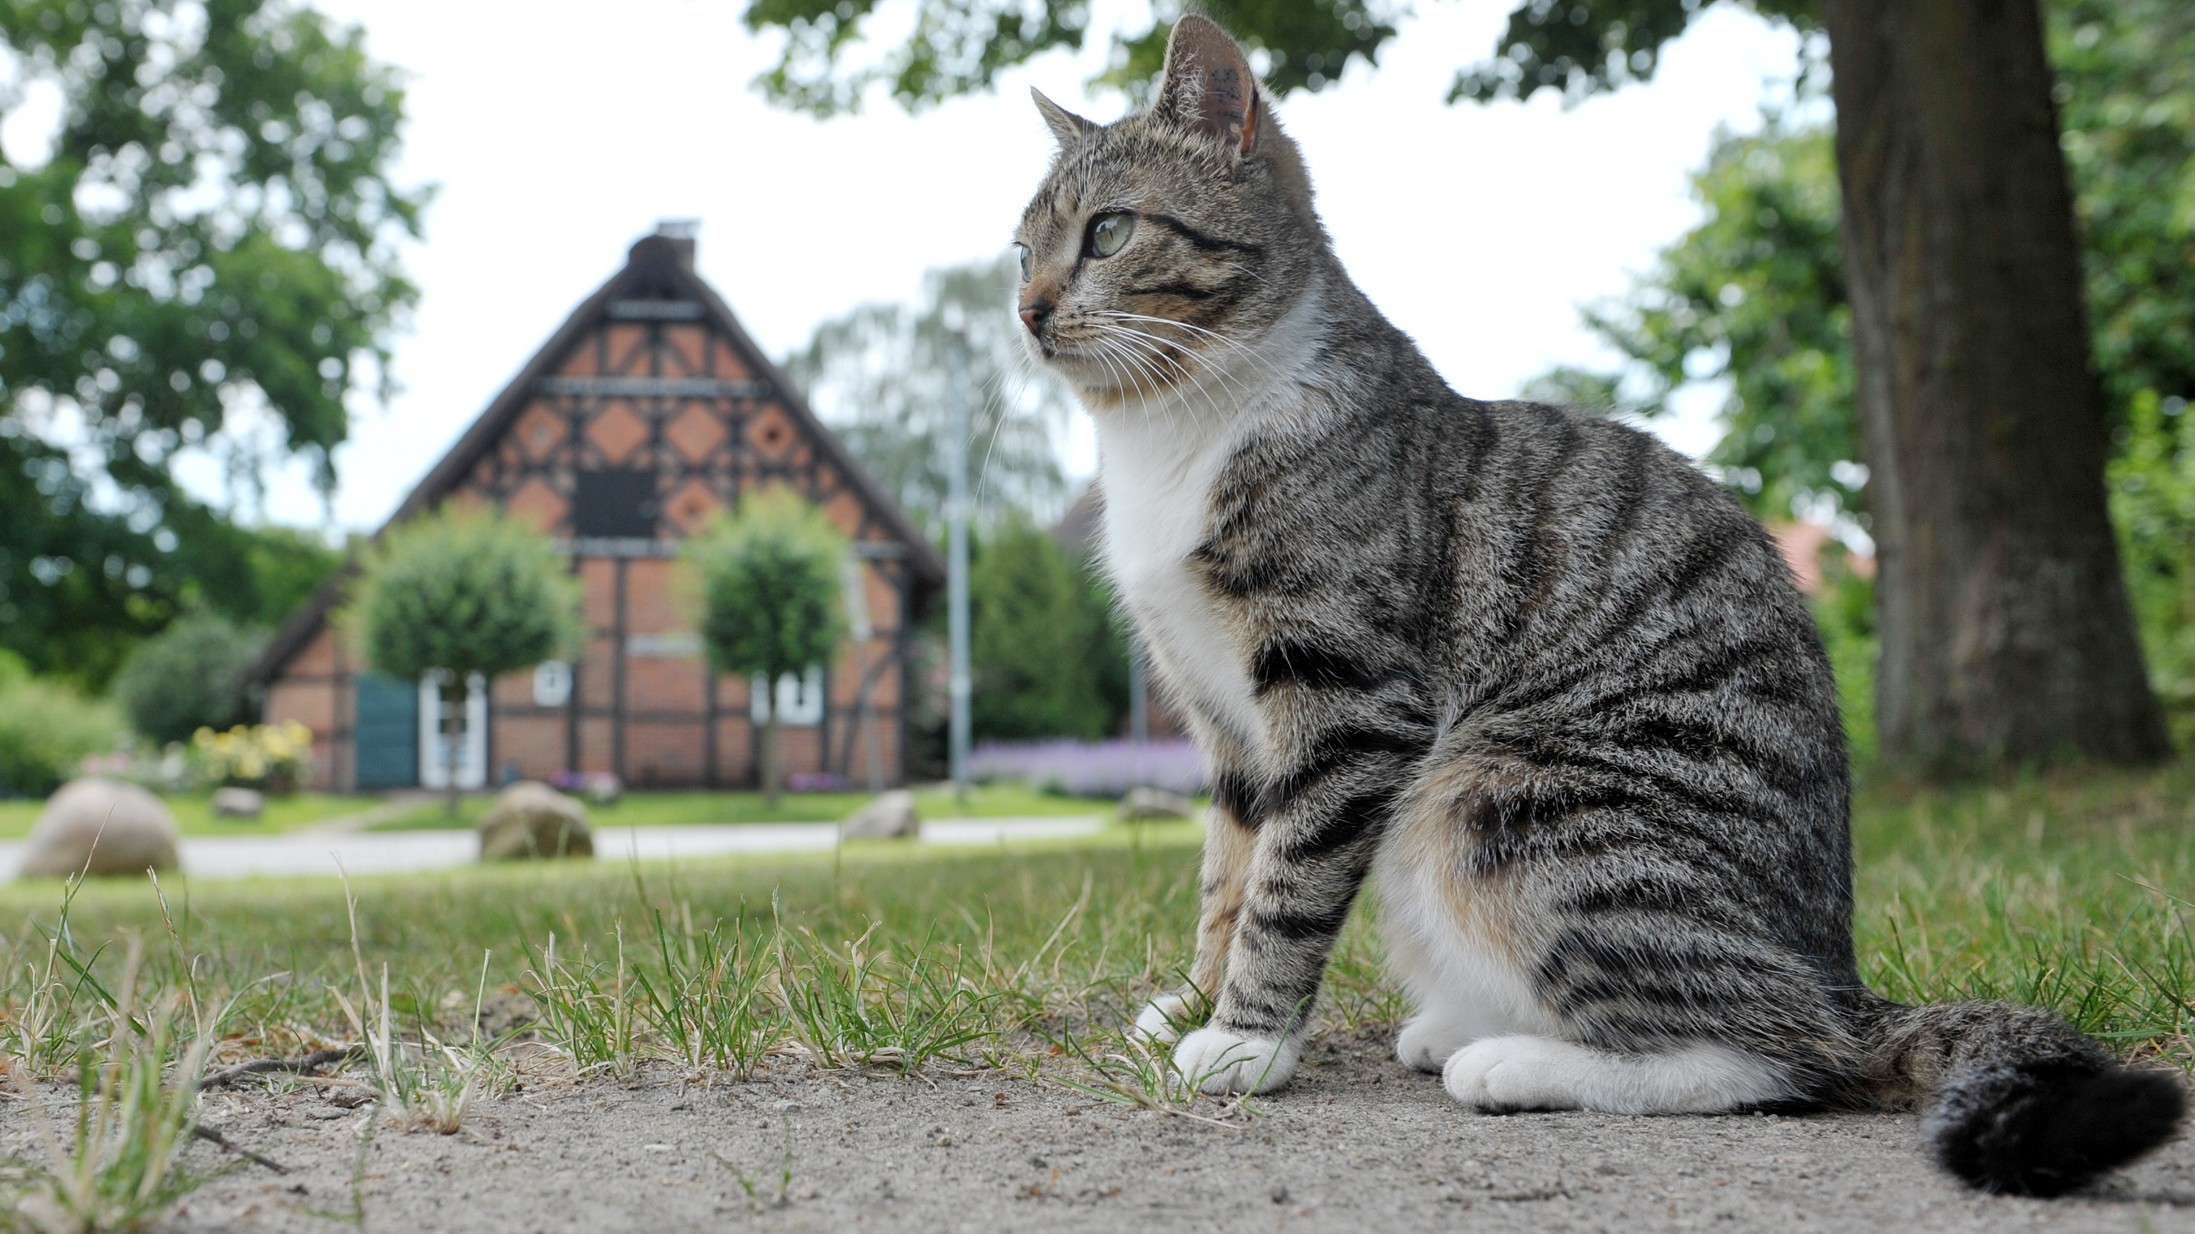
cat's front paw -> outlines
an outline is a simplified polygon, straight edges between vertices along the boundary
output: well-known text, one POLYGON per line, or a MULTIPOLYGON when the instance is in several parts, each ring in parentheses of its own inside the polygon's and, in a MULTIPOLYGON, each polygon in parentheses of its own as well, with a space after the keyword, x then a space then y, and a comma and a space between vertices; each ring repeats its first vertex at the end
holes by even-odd
POLYGON ((1136 1017, 1132 1034, 1144 1040, 1161 1045, 1172 1045, 1200 1019, 1190 994, 1181 993, 1164 993, 1153 998, 1136 1017))
POLYGON ((1204 1092, 1215 1094, 1262 1093, 1282 1086, 1292 1075, 1300 1056, 1300 1049, 1294 1041, 1246 1037, 1220 1028, 1206 1027, 1183 1036, 1172 1051, 1172 1065, 1189 1084, 1204 1092))

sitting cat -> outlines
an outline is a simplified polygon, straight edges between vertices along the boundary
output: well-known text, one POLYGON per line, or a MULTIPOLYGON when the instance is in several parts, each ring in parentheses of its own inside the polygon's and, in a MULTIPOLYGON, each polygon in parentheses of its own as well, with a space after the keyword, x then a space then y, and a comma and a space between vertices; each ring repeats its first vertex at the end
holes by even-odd
POLYGON ((1828 661, 1791 577, 1759 525, 1688 462, 1637 430, 1549 407, 1461 398, 1348 279, 1314 210, 1308 175, 1239 48, 1212 21, 1191 15, 1173 30, 1162 85, 1150 110, 1101 126, 1036 97, 1060 148, 1019 226, 1021 320, 1035 356, 1073 386, 1097 423, 1105 497, 1105 559, 1148 652, 1214 772, 1191 985, 1155 1001, 1137 1022, 1208 1092, 1266 1091, 1291 1077, 1330 948, 1367 876, 1377 879, 1388 955, 1415 1008, 1396 1051, 1471 1108, 1677 1113, 1799 1105, 1928 1106, 1930 1143, 1944 1167, 1984 1190, 2053 1195, 2140 1154, 2170 1135, 2185 1102, 2176 1077, 2125 1068, 2054 1014, 1995 1002, 1903 1007, 1866 989, 1854 963, 1846 754, 1828 661), (1210 1022, 1176 1038, 1207 999, 1210 1022))

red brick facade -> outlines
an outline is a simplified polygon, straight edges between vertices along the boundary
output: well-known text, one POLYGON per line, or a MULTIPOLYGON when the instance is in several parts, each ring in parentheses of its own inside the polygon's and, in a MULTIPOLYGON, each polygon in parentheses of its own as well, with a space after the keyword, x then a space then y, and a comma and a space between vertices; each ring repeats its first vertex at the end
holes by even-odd
MULTIPOLYGON (((627 266, 576 311, 399 509, 392 524, 447 502, 494 506, 543 530, 569 554, 582 588, 587 645, 573 663, 568 700, 544 703, 532 671, 496 680, 487 693, 486 778, 549 778, 559 771, 611 772, 635 786, 746 786, 758 779, 749 682, 710 678, 693 632, 692 587, 675 556, 679 541, 755 488, 786 486, 816 504, 853 543, 873 636, 858 646, 849 638, 825 672, 820 716, 780 730, 786 773, 823 772, 861 781, 880 763, 886 781, 899 782, 906 759, 904 693, 910 624, 943 579, 937 554, 865 475, 750 340, 724 303, 694 272, 692 239, 662 232, 636 243, 627 266)), ((314 785, 339 790, 385 786, 395 728, 361 723, 359 664, 331 622, 340 605, 340 578, 286 625, 258 670, 267 720, 299 720, 314 732, 314 785)))

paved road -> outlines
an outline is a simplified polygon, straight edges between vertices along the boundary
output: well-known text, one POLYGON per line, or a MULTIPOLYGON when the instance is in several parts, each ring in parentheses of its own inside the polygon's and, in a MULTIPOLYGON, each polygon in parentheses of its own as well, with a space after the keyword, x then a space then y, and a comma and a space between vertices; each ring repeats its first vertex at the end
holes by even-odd
MULTIPOLYGON (((185 837, 180 844, 183 872, 196 877, 223 878, 351 873, 396 873, 463 866, 476 861, 479 846, 471 830, 448 831, 306 832, 275 836, 185 837)), ((747 853, 785 853, 828 850, 838 842, 838 827, 831 823, 704 825, 597 829, 594 833, 598 861, 661 860, 747 853)), ((1093 817, 1055 818, 943 819, 922 822, 919 842, 935 845, 972 846, 1084 836, 1100 830, 1103 820, 1093 817)), ((13 877, 24 844, 19 841, 0 841, 0 878, 13 877)))

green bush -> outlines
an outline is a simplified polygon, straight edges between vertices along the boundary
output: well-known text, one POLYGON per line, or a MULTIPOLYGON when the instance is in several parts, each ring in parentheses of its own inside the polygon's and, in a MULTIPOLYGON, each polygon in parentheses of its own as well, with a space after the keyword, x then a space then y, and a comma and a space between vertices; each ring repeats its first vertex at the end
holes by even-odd
POLYGON ((0 795, 45 796, 77 773, 78 765, 88 756, 115 750, 124 735, 124 724, 111 705, 87 698, 62 682, 34 678, 12 671, 12 666, 0 665, 0 795))
POLYGON ((188 740, 199 728, 223 730, 250 719, 245 677, 264 645, 264 636, 215 613, 187 613, 133 651, 116 677, 113 694, 137 732, 158 744, 188 740))
POLYGON ((2182 719, 2195 714, 2195 435, 2181 428, 2188 402, 2180 397, 2161 397, 2152 389, 2132 398, 2127 422, 2117 433, 2120 452, 2107 469, 2113 518, 2119 532, 2125 571, 2153 686, 2167 710, 2182 719))
POLYGON ((1062 738, 1097 740, 1115 734, 1126 711, 1127 655, 1125 641, 1112 620, 1102 581, 1070 559, 1052 537, 1021 517, 1009 517, 988 531, 979 543, 970 568, 971 615, 972 727, 978 739, 1016 741, 1062 738))

